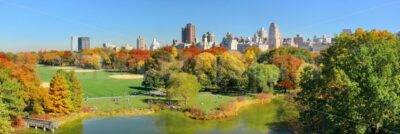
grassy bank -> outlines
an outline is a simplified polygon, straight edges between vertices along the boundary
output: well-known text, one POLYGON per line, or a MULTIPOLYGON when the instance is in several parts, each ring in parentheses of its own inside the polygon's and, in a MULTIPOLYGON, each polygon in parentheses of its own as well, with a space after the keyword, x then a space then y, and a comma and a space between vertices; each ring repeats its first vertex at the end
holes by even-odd
POLYGON ((258 98, 246 99, 246 98, 234 100, 223 104, 217 109, 215 109, 210 112, 205 112, 199 111, 195 109, 189 109, 189 111, 185 114, 189 117, 196 120, 212 120, 225 119, 237 116, 239 112, 253 105, 258 104, 270 103, 274 96, 270 95, 269 97, 263 98, 258 98))

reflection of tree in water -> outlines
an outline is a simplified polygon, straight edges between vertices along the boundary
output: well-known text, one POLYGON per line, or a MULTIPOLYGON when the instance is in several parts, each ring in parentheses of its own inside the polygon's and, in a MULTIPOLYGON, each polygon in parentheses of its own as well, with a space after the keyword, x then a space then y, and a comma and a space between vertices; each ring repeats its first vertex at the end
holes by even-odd
POLYGON ((268 132, 273 133, 277 132, 290 133, 292 128, 288 122, 292 121, 293 119, 297 119, 298 115, 296 111, 294 106, 284 100, 284 98, 278 98, 267 104, 254 106, 242 111, 238 117, 230 119, 215 121, 203 121, 195 120, 185 117, 185 115, 179 112, 175 112, 167 111, 161 112, 153 116, 155 123, 155 125, 159 128, 161 132, 168 134, 183 134, 206 133, 234 133, 239 130, 244 132, 251 133, 264 133, 268 132), (246 131, 251 130, 248 132, 246 131))
POLYGON ((182 113, 176 112, 170 112, 166 111, 164 112, 159 113, 154 117, 155 121, 155 125, 162 131, 160 132, 164 132, 167 134, 192 134, 196 133, 200 131, 208 131, 215 127, 216 125, 214 121, 199 121, 187 118, 182 113))
POLYGON ((281 130, 288 132, 291 128, 288 123, 289 122, 297 117, 297 113, 294 106, 290 104, 282 98, 276 98, 278 99, 274 99, 271 103, 263 105, 259 105, 244 111, 241 115, 241 117, 248 128, 255 131, 255 132, 266 133, 264 132, 269 132, 273 133, 277 131, 283 131, 281 130))

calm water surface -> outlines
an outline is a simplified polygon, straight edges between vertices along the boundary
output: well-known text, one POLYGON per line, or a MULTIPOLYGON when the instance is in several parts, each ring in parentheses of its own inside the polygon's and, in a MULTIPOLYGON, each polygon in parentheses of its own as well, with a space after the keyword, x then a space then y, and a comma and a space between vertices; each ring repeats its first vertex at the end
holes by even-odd
MULTIPOLYGON (((102 118, 95 118, 83 120, 78 120, 64 125, 60 128, 56 130, 55 134, 137 134, 251 134, 280 133, 284 134, 289 133, 293 133, 293 128, 287 123, 291 120, 297 118, 297 113, 294 109, 294 107, 282 100, 275 99, 269 104, 255 106, 242 111, 239 116, 228 120, 210 121, 198 121, 187 118, 180 112, 163 111, 153 115, 144 116, 124 117, 102 118)), ((42 130, 28 129, 17 134, 49 134, 49 132, 43 132, 42 130)))

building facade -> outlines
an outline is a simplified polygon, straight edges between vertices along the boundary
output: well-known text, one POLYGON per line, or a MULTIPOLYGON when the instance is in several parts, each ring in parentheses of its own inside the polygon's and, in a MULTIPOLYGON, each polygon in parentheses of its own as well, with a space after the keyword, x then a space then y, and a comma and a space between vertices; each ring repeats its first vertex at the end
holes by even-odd
POLYGON ((71 50, 69 51, 78 51, 78 41, 76 36, 71 36, 71 41, 70 43, 71 47, 70 45, 71 49, 70 47, 71 50))
POLYGON ((143 50, 147 50, 147 46, 145 42, 145 40, 143 36, 139 36, 137 39, 137 49, 143 50))
POLYGON ((183 27, 182 30, 182 43, 186 43, 191 44, 197 42, 196 39, 196 30, 195 25, 194 25, 191 23, 190 23, 185 26, 187 27, 183 27))
POLYGON ((150 50, 154 51, 155 50, 159 48, 160 48, 160 43, 156 40, 158 39, 154 38, 152 43, 150 47, 150 50))
POLYGON ((283 42, 283 40, 281 36, 281 34, 278 27, 276 23, 272 22, 270 25, 269 32, 268 44, 270 49, 276 48, 280 47, 283 42))
POLYGON ((86 49, 90 49, 90 38, 88 37, 79 37, 78 40, 78 51, 80 51, 86 49))

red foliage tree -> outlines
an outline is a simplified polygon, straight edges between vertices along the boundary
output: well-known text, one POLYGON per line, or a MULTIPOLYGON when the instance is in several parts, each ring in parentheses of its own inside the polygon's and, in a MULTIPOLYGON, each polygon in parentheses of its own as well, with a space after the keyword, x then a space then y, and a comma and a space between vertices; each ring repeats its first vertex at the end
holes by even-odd
POLYGON ((305 61, 288 54, 284 54, 282 55, 275 55, 271 58, 271 62, 277 66, 282 70, 282 79, 279 83, 279 85, 281 88, 288 89, 294 89, 296 88, 295 81, 298 76, 297 77, 297 72, 298 70, 304 62, 305 61))
POLYGON ((202 52, 208 52, 214 55, 219 55, 229 50, 223 47, 213 47, 215 48, 205 50, 202 52))

